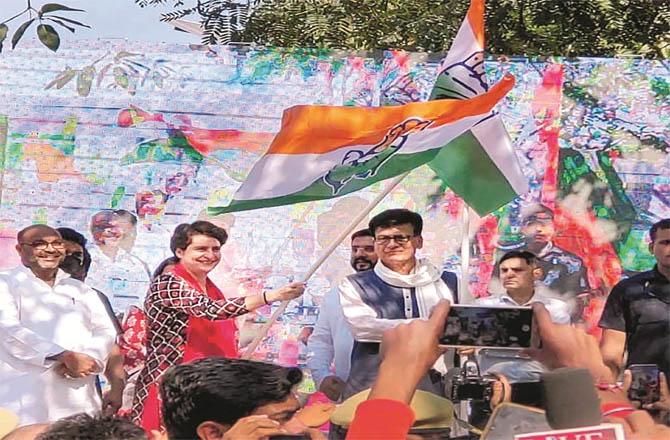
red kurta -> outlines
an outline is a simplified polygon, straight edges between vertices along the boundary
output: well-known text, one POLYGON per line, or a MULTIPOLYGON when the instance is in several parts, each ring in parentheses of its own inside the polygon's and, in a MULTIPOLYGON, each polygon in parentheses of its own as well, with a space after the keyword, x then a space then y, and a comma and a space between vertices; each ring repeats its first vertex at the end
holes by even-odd
POLYGON ((145 311, 147 318, 147 355, 145 365, 137 380, 131 416, 134 422, 140 424, 146 430, 159 429, 161 425, 158 381, 163 373, 172 366, 198 359, 215 356, 234 358, 238 357, 236 327, 233 318, 248 313, 243 298, 226 299, 219 289, 208 278, 206 284, 206 292, 203 292, 198 283, 182 265, 178 264, 172 270, 171 274, 161 275, 152 282, 145 303, 145 311))

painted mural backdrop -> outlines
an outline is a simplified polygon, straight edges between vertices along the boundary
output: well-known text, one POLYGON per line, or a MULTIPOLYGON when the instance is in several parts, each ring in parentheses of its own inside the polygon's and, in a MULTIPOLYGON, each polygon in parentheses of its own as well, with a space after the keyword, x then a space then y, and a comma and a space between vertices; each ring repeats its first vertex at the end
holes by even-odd
MULTIPOLYGON (((283 109, 300 103, 367 106, 394 105, 427 99, 440 57, 389 51, 368 56, 339 52, 144 44, 121 41, 71 42, 55 55, 33 43, 0 56, 0 266, 12 266, 18 262, 13 248, 16 231, 34 222, 73 228, 86 234, 94 261, 89 282, 112 296, 117 309, 141 301, 152 270, 169 254, 169 237, 176 224, 206 218, 205 207, 225 204, 278 130, 283 109)), ((646 232, 652 222, 670 215, 670 63, 630 59, 596 59, 556 60, 498 59, 486 63, 490 83, 509 71, 517 77, 517 85, 499 109, 516 146, 518 156, 531 185, 531 192, 489 216, 471 219, 470 287, 475 296, 497 290, 493 263, 502 251, 534 245, 544 258, 544 283, 551 293, 570 300, 581 320, 592 329, 611 286, 622 277, 648 268, 654 263, 647 250, 646 232)), ((214 277, 230 296, 254 292, 299 278, 355 212, 364 208, 382 187, 378 186, 335 200, 230 214, 212 220, 227 228, 231 236, 214 277)), ((426 220, 424 255, 447 268, 460 271, 461 202, 439 183, 426 166, 414 171, 372 214, 393 206, 419 210, 426 220)), ((292 306, 256 356, 290 363, 304 359, 301 329, 314 322, 321 296, 349 272, 347 243, 343 244, 310 281, 307 295, 292 306)), ((241 343, 247 342, 255 323, 264 321, 271 311, 265 310, 241 323, 241 343)))

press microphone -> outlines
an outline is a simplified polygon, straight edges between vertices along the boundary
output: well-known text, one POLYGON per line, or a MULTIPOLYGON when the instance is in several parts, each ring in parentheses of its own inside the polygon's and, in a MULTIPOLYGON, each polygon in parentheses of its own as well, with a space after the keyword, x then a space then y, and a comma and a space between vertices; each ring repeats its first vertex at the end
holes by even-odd
POLYGON ((540 375, 544 398, 544 404, 547 420, 552 429, 565 429, 599 425, 601 420, 600 402, 595 388, 593 379, 588 370, 577 368, 560 368, 540 375))

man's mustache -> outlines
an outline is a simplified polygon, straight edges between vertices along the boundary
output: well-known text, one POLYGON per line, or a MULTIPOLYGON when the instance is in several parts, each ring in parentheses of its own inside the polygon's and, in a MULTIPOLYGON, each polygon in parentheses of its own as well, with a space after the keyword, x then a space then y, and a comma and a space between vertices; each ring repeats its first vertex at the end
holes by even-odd
POLYGON ((356 265, 360 263, 365 263, 371 266, 374 266, 375 263, 373 261, 366 257, 358 257, 353 260, 353 264, 356 265))

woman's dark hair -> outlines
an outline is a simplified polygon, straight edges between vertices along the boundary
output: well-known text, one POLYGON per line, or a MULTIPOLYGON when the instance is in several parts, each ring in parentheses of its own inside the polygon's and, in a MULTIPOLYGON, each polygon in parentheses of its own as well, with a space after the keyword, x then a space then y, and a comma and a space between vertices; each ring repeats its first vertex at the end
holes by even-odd
POLYGON ((205 235, 217 239, 222 246, 227 241, 228 235, 224 229, 213 224, 213 223, 206 221, 197 221, 191 224, 185 223, 181 224, 176 227, 170 241, 170 248, 176 258, 176 249, 186 249, 191 242, 193 235, 205 235))
POLYGON ((231 426, 241 418, 249 415, 257 408, 270 403, 283 402, 288 398, 294 386, 301 382, 303 376, 301 371, 297 368, 284 367, 267 363, 247 360, 212 357, 172 367, 164 374, 160 386, 163 420, 170 439, 197 438, 196 428, 203 422, 210 421, 231 426))
POLYGON ((179 259, 177 257, 173 256, 169 257, 164 260, 157 266, 152 275, 152 279, 154 279, 163 274, 164 271, 166 267, 171 265, 175 265, 179 263, 179 259))

